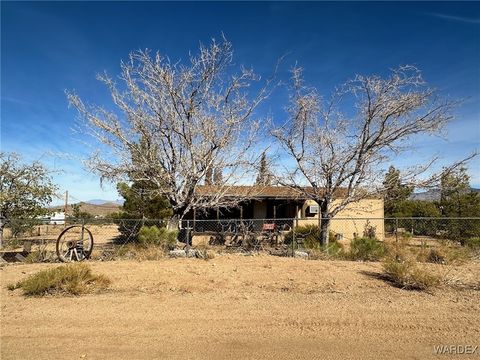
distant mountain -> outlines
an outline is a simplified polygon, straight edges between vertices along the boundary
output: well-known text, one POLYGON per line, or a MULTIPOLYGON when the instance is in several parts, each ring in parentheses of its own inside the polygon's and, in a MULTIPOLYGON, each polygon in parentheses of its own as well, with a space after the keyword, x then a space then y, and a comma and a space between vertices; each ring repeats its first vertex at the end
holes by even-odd
POLYGON ((415 193, 414 193, 410 196, 410 200, 429 201, 431 202, 440 200, 440 197, 441 193, 440 189, 431 189, 425 192, 415 193))
POLYGON ((85 202, 86 203, 93 205, 99 205, 112 204, 123 205, 124 201, 125 200, 120 199, 114 200, 94 199, 92 199, 85 202))
MULTIPOLYGON (((121 211, 121 205, 115 202, 106 202, 102 201, 102 204, 93 204, 86 202, 79 202, 78 205, 80 205, 80 211, 87 212, 95 216, 100 217, 104 217, 109 214, 121 211)), ((64 207, 61 205, 49 208, 52 212, 56 211, 60 212, 64 212, 64 207)), ((67 210, 67 214, 73 214, 73 204, 69 204, 67 210)))
MULTIPOLYGON (((414 193, 410 196, 410 200, 430 201, 431 202, 435 201, 439 201, 441 196, 441 190, 439 189, 431 189, 427 191, 419 193, 414 193)), ((471 187, 471 192, 480 193, 480 189, 472 188, 471 187)))

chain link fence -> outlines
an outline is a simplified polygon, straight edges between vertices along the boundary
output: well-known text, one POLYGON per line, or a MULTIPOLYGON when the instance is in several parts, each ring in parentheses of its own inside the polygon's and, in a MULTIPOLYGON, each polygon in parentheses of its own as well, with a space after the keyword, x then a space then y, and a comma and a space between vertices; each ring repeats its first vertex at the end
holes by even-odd
MULTIPOLYGON (((279 255, 290 256, 301 250, 317 246, 320 235, 319 220, 312 218, 303 219, 289 218, 287 219, 230 219, 208 220, 184 220, 179 224, 174 224, 162 219, 70 219, 62 220, 40 219, 28 220, 17 219, 9 220, 3 230, 1 256, 2 261, 57 261, 59 254, 68 258, 75 256, 76 251, 82 252, 93 259, 104 260, 113 260, 126 254, 136 245, 151 242, 162 247, 163 253, 172 248, 202 248, 211 247, 219 251, 236 252, 250 252, 263 251, 279 255), (90 237, 93 246, 89 250, 90 237)), ((348 245, 353 239, 365 237, 372 238, 385 242, 407 241, 412 244, 433 244, 447 240, 463 245, 474 239, 480 238, 480 218, 336 218, 329 221, 329 240, 348 245)))

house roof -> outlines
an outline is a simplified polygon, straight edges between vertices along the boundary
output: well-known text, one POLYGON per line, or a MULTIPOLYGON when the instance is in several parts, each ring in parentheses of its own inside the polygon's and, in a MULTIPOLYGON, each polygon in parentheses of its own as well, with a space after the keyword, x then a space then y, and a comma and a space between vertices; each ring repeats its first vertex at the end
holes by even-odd
MULTIPOLYGON (((221 191, 224 192, 225 196, 239 197, 260 198, 292 199, 306 199, 308 198, 305 193, 297 189, 284 186, 230 186, 222 189, 221 191)), ((211 185, 206 186, 198 186, 196 192, 202 195, 216 194, 219 190, 217 186, 211 185)), ((343 188, 338 190, 338 196, 346 196, 346 189, 343 188)), ((305 187, 303 191, 313 193, 314 189, 311 187, 305 187)))

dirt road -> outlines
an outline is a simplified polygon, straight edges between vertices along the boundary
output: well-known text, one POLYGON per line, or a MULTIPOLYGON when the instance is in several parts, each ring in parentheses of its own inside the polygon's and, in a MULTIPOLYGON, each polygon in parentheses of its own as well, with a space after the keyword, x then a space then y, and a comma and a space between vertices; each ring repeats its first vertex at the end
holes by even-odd
MULTIPOLYGON (((449 358, 448 355, 434 355, 434 345, 480 345, 480 291, 447 289, 428 294, 397 289, 375 277, 381 270, 380 264, 333 261, 314 261, 266 256, 251 257, 227 255, 208 261, 188 259, 137 262, 127 261, 90 263, 94 271, 108 275, 113 281, 110 291, 102 294, 74 297, 24 298, 20 290, 8 291, 5 286, 37 271, 57 264, 8 265, 1 268, 1 359, 233 359, 410 359, 449 358)), ((450 273, 451 277, 461 277, 468 282, 480 278, 480 264, 469 264, 450 273)), ((460 359, 480 359, 480 349, 473 355, 463 355, 460 359)))

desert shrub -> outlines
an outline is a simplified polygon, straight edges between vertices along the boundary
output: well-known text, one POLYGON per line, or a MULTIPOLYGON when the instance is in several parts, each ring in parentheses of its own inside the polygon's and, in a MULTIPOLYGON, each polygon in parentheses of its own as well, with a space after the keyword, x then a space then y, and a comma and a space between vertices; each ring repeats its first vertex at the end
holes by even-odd
POLYGON ((476 250, 480 250, 480 237, 470 237, 472 238, 468 238, 463 241, 463 245, 471 249, 476 250))
POLYGON ((39 249, 41 250, 36 250, 31 252, 26 256, 25 261, 27 263, 35 263, 48 262, 53 260, 56 258, 56 254, 52 252, 47 251, 43 249, 39 249))
POLYGON ((93 274, 89 266, 84 263, 76 263, 74 264, 69 264, 50 269, 40 271, 19 282, 14 285, 9 284, 8 289, 13 290, 19 288, 23 290, 24 295, 31 296, 60 295, 80 295, 106 289, 110 283, 109 279, 103 275, 99 275, 93 274))
MULTIPOLYGON (((320 230, 318 226, 319 225, 309 224, 307 225, 299 226, 294 229, 290 231, 285 235, 284 242, 286 244, 291 244, 293 239, 293 231, 295 231, 295 236, 297 237, 304 238, 304 246, 308 249, 315 249, 319 250, 321 246, 320 241, 320 230)), ((337 240, 334 232, 330 230, 329 235, 329 242, 332 243, 337 242, 337 240)))
POLYGON ((398 261, 389 257, 384 263, 383 266, 384 274, 394 285, 403 289, 412 290, 419 290, 423 291, 428 290, 436 286, 440 283, 440 278, 436 275, 431 273, 425 268, 421 268, 416 265, 415 262, 407 260, 403 261, 398 261))
MULTIPOLYGON (((320 242, 320 228, 316 225, 310 224, 308 225, 300 226, 295 228, 295 236, 297 237, 303 238, 303 245, 308 252, 310 259, 333 259, 331 258, 341 259, 345 258, 345 253, 343 245, 337 240, 336 234, 332 231, 329 232, 329 244, 323 247, 320 242)), ((293 239, 293 231, 291 231, 285 235, 284 242, 286 244, 291 244, 293 239)))
POLYGON ((296 227, 290 231, 285 235, 284 244, 291 244, 293 240, 294 233, 295 231, 295 237, 299 237, 304 238, 304 243, 305 247, 310 248, 315 248, 321 246, 319 241, 320 237, 320 230, 318 226, 311 224, 296 227))
POLYGON ((10 219, 4 227, 10 229, 11 235, 14 239, 22 236, 27 235, 32 232, 35 227, 42 223, 37 219, 10 219))
POLYGON ((455 244, 451 242, 441 242, 438 246, 432 247, 427 247, 415 253, 417 261, 423 262, 427 262, 439 264, 454 265, 459 265, 463 263, 469 259, 469 253, 466 249, 455 244))
POLYGON ((354 260, 373 261, 378 261, 384 256, 385 252, 385 248, 382 242, 378 241, 378 240, 366 237, 356 238, 351 241, 350 248, 349 257, 354 260))
POLYGON ((214 251, 209 249, 207 248, 209 247, 203 247, 198 249, 197 250, 197 257, 203 259, 207 261, 215 258, 216 255, 214 251))
POLYGON ((343 246, 340 242, 336 241, 330 241, 328 245, 324 247, 319 246, 318 248, 310 249, 308 251, 309 255, 309 259, 314 260, 323 259, 327 260, 328 259, 344 259, 347 257, 343 246))
POLYGON ((211 248, 207 241, 202 241, 196 245, 194 249, 196 252, 196 257, 199 258, 209 261, 208 260, 214 259, 216 257, 216 253, 211 248))
POLYGON ((3 245, 5 249, 14 249, 22 247, 23 242, 17 238, 15 237, 4 241, 3 245))
POLYGON ((164 248, 157 245, 138 246, 131 243, 130 249, 127 253, 127 257, 139 261, 146 261, 157 260, 161 259, 165 257, 165 252, 164 248))
POLYGON ((130 214, 125 212, 119 212, 111 214, 107 220, 111 221, 117 225, 120 233, 119 242, 123 244, 127 242, 138 242, 138 238, 140 230, 144 226, 150 227, 155 226, 162 228, 166 225, 166 221, 162 220, 158 220, 140 219, 134 217, 130 214))
POLYGON ((337 255, 343 252, 344 250, 344 249, 343 245, 339 242, 335 240, 331 241, 328 242, 330 243, 321 250, 323 250, 329 254, 336 255, 337 255))
POLYGON ((438 249, 433 248, 429 250, 426 257, 426 261, 432 263, 442 264, 446 264, 446 257, 444 253, 438 249))
POLYGON ((363 233, 363 237, 366 238, 375 239, 376 237, 376 226, 371 225, 369 220, 368 219, 365 225, 363 233))
POLYGON ((12 283, 11 283, 7 285, 7 290, 12 291, 16 289, 16 284, 12 283))
POLYGON ((172 248, 176 245, 177 233, 176 231, 167 230, 166 228, 159 228, 156 226, 142 226, 139 232, 138 236, 138 240, 139 244, 144 246, 151 245, 156 245, 161 246, 165 248, 172 248))

